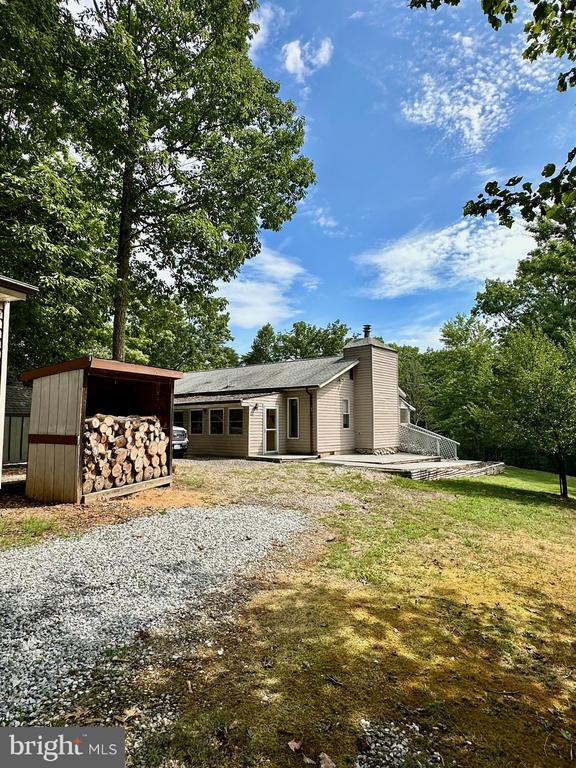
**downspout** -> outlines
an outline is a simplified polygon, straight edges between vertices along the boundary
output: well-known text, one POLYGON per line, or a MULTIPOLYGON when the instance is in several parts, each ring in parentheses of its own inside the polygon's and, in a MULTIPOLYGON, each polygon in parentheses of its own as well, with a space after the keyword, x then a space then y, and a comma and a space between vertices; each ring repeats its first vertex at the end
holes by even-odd
POLYGON ((306 391, 308 395, 309 399, 309 412, 310 434, 310 453, 312 456, 315 452, 314 447, 314 435, 313 406, 313 400, 312 393, 309 387, 306 387, 306 391))

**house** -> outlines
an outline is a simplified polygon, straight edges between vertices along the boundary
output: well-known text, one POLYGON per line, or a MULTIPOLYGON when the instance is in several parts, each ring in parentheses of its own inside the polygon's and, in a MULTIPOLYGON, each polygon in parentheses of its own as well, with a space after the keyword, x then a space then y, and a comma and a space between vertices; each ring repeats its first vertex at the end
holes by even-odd
POLYGON ((14 372, 9 369, 7 378, 3 449, 3 466, 21 464, 26 463, 28 452, 28 437, 32 397, 32 388, 19 382, 14 372))
POLYGON ((1 484, 3 450, 7 379, 10 305, 13 301, 24 300, 29 296, 36 294, 38 289, 27 284, 0 276, 0 486, 1 484))
POLYGON ((327 455, 358 452, 377 454, 392 453, 398 449, 401 410, 409 414, 411 408, 402 393, 399 398, 397 351, 370 335, 370 327, 366 325, 364 338, 349 342, 339 356, 299 360, 189 373, 175 384, 175 424, 184 426, 189 432, 188 455, 243 457, 273 454, 327 455))
POLYGON ((406 393, 399 387, 399 396, 400 418, 400 424, 410 424, 412 420, 411 414, 416 411, 415 407, 408 401, 408 397, 406 393))

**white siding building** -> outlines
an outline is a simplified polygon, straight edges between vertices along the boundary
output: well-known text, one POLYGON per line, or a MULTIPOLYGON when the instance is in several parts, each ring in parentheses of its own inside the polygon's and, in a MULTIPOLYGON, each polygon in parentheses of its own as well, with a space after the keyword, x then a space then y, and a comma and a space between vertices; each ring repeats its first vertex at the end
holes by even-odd
POLYGON ((26 297, 37 293, 37 288, 29 285, 0 276, 0 485, 1 487, 4 434, 6 391, 7 379, 10 306, 12 302, 26 299, 26 297))

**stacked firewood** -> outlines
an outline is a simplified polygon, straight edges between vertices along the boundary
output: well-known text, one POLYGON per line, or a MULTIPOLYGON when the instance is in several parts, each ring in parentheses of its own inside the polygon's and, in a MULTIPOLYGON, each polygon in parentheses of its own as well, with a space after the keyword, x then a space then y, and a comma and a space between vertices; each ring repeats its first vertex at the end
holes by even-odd
POLYGON ((167 476, 168 472, 168 458, 169 438, 161 428, 160 422, 157 417, 119 416, 98 414, 86 419, 83 443, 82 491, 86 494, 167 476))

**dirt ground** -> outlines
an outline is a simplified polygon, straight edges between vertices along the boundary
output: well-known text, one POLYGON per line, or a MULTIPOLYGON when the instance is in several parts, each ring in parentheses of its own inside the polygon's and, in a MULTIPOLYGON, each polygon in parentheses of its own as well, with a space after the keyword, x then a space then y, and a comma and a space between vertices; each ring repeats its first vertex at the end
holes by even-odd
POLYGON ((23 485, 13 486, 7 485, 0 490, 0 549, 14 546, 31 544, 57 536, 77 535, 99 526, 122 523, 132 518, 149 515, 161 510, 186 506, 203 506, 216 503, 220 500, 215 492, 197 490, 183 482, 176 476, 173 485, 167 488, 152 489, 117 499, 103 500, 87 505, 61 504, 46 504, 25 497, 23 485))

